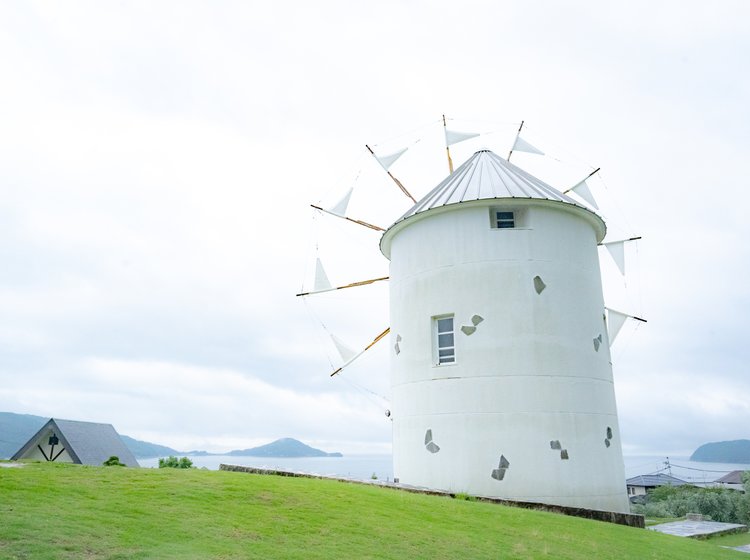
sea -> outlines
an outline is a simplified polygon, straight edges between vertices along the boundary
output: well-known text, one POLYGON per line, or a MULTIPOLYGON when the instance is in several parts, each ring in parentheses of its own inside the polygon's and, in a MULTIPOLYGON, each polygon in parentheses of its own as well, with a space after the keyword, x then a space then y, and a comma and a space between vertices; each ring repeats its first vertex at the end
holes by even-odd
MULTIPOLYGON (((393 481, 392 455, 346 455, 342 457, 280 458, 231 456, 227 455, 211 455, 209 456, 189 456, 195 467, 218 471, 220 464, 248 466, 359 480, 370 480, 393 481)), ((625 474, 626 478, 649 474, 664 473, 696 485, 708 485, 717 479, 734 470, 750 470, 750 464, 710 463, 690 461, 689 457, 648 455, 626 456, 624 458, 625 474)), ((158 468, 158 458, 138 460, 141 467, 158 468)))
MULTIPOLYGON (((391 455, 346 455, 342 457, 320 457, 286 458, 258 457, 223 455, 210 455, 208 456, 188 456, 195 467, 218 471, 220 464, 247 466, 342 478, 348 478, 356 480, 376 480, 393 481, 393 467, 391 455)), ((138 459, 139 464, 143 467, 158 467, 158 458, 151 459, 138 459)))

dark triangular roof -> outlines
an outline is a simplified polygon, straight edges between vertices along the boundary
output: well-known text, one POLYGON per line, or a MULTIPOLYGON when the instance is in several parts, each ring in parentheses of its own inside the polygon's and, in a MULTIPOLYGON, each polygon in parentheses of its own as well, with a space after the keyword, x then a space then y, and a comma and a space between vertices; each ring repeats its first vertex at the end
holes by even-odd
POLYGON ((106 424, 58 419, 50 419, 21 449, 13 455, 12 459, 16 460, 21 458, 36 445, 38 439, 51 430, 59 437, 66 450, 75 463, 99 466, 112 456, 117 456, 121 462, 128 466, 135 467, 140 466, 132 453, 127 447, 111 424, 106 424))
POLYGON ((715 482, 719 483, 730 484, 743 484, 743 474, 747 471, 736 470, 731 472, 716 480, 715 482))

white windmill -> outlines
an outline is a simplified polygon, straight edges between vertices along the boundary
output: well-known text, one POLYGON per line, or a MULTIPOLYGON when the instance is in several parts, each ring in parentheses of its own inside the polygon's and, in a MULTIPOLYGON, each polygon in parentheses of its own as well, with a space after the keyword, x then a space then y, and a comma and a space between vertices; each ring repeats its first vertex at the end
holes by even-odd
MULTIPOLYGON (((454 171, 450 175, 383 232, 379 247, 390 263, 391 418, 393 422, 394 475, 401 483, 476 495, 619 512, 629 512, 609 347, 627 315, 609 310, 609 334, 603 298, 597 246, 602 243, 607 229, 602 218, 592 210, 490 151, 481 149, 454 171)), ((597 208, 584 180, 570 189, 597 208)), ((541 153, 517 135, 514 149, 541 153)), ((446 132, 447 147, 472 135, 446 132)), ((607 247, 622 269, 618 240, 607 247)))

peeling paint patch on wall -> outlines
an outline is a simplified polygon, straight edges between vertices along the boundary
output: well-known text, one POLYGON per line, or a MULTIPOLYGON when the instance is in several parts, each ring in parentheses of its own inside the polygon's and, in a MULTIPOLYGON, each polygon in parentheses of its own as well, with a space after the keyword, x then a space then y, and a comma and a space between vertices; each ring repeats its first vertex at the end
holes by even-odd
POLYGON ((550 440, 550 450, 560 450, 560 456, 561 460, 566 460, 569 458, 567 449, 562 449, 561 444, 559 440, 550 440))
POLYGON ((541 294, 546 287, 546 285, 543 281, 539 275, 535 276, 533 280, 535 290, 537 294, 541 294))
POLYGON ((502 481, 510 465, 509 461, 502 455, 501 455, 498 468, 492 470, 491 477, 496 480, 502 481))
POLYGON ((401 336, 397 334, 396 338, 396 342, 394 346, 394 348, 396 355, 399 355, 401 350, 400 349, 400 342, 402 341, 402 337, 401 336))
POLYGON ((472 325, 463 325, 460 329, 464 334, 468 336, 472 334, 476 331, 477 325, 481 323, 484 319, 483 317, 475 313, 471 318, 472 325))
POLYGON ((425 448, 431 453, 436 453, 441 449, 438 445, 433 442, 432 429, 427 429, 425 436, 424 442, 425 444, 425 448))
POLYGON ((597 337, 593 339, 594 348, 597 353, 599 349, 602 342, 602 334, 600 333, 597 337))

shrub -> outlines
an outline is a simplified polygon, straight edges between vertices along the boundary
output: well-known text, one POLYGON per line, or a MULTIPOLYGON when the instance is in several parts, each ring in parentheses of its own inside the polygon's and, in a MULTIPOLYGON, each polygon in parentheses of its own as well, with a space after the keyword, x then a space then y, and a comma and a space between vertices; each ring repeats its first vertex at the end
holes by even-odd
POLYGON ((454 495, 454 499, 458 500, 471 501, 471 502, 476 501, 476 497, 465 493, 457 493, 454 495))
POLYGON ((733 490, 722 488, 699 488, 688 486, 673 487, 663 486, 649 492, 645 504, 636 504, 632 506, 633 513, 641 514, 647 517, 667 518, 674 517, 683 517, 690 513, 699 513, 714 521, 734 523, 747 523, 750 518, 749 496, 733 490))
POLYGON ((126 466, 125 464, 121 463, 118 456, 110 456, 107 460, 103 462, 103 466, 126 466))
POLYGON ((159 468, 175 468, 188 469, 194 467, 192 462, 188 457, 183 457, 179 459, 174 456, 170 456, 167 458, 159 458, 158 464, 159 468))

